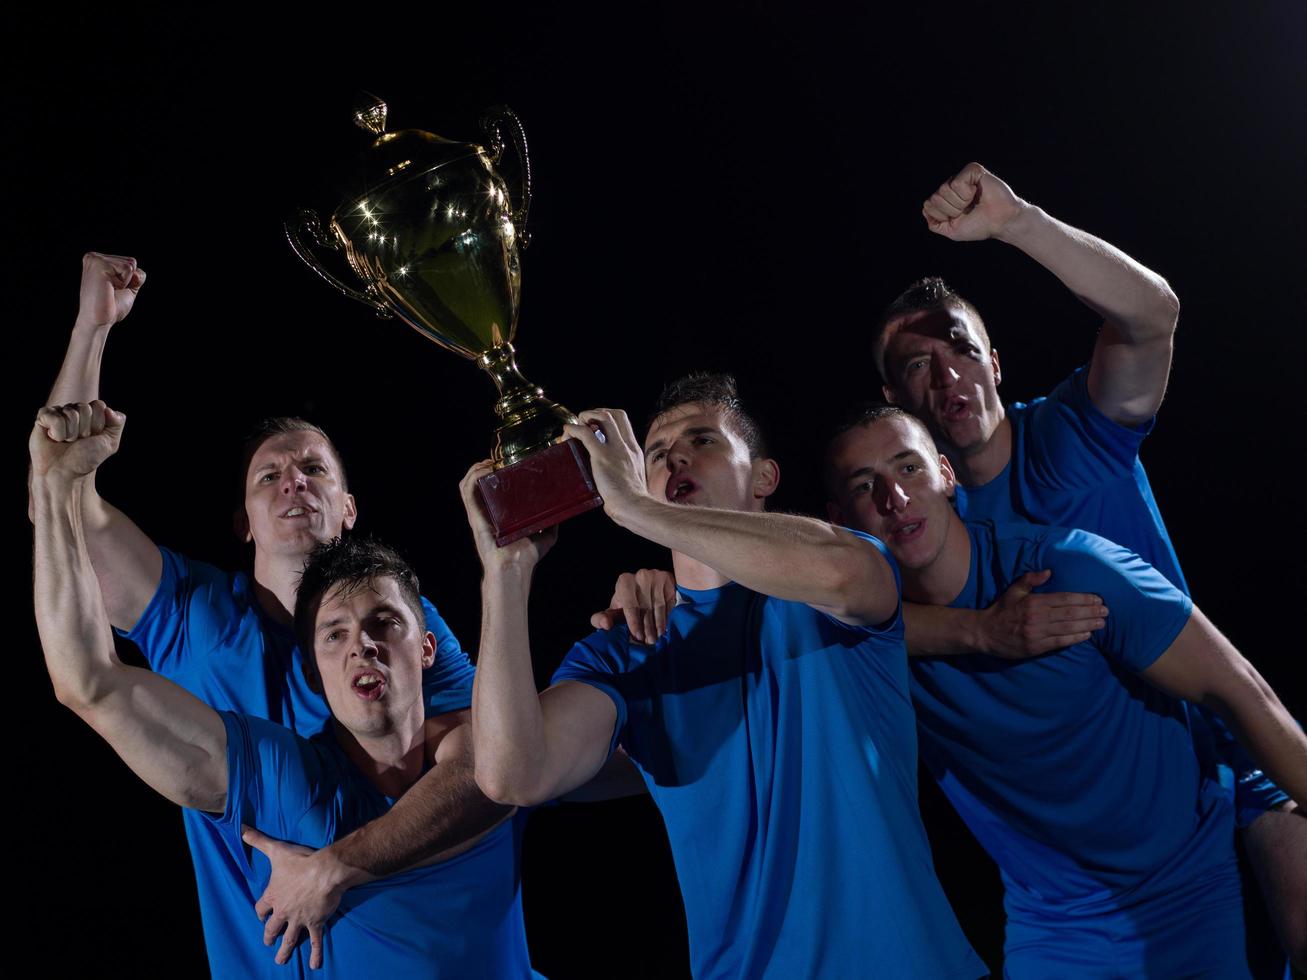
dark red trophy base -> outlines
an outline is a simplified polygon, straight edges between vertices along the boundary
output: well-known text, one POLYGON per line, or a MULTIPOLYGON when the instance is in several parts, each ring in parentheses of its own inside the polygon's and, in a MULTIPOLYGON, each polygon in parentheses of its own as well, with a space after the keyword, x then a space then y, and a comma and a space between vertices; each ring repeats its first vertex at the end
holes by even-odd
POLYGON ((594 482, 588 456, 579 442, 569 438, 478 479, 478 490, 496 534, 496 544, 502 546, 560 523, 569 518, 604 504, 594 482))

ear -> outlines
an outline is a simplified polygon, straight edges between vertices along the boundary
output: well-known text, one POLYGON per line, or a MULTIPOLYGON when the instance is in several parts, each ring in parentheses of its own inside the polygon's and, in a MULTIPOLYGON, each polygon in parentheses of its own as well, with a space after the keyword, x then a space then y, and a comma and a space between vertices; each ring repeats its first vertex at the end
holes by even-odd
POLYGON ((885 401, 889 404, 894 405, 898 405, 898 400, 892 387, 888 385, 882 385, 882 394, 885 401))
POLYGON ((779 465, 773 459, 761 459, 753 461, 753 495, 755 499, 765 499, 771 496, 779 486, 779 465))
POLYGON ((357 518, 357 510, 354 495, 347 493, 345 496, 344 506, 343 525, 343 530, 351 530, 355 525, 357 518))
POLYGON ((996 388, 1001 384, 1001 370, 998 351, 992 348, 990 355, 992 369, 996 388))
POLYGON ((955 496, 956 486, 956 478, 950 462, 947 457, 941 454, 939 458, 940 469, 942 474, 947 497, 951 500, 955 496))
POLYGON ((233 512, 232 519, 232 526, 235 536, 243 543, 250 543, 252 540, 247 512, 243 506, 233 512))
POLYGON ((437 645, 435 635, 428 630, 423 637, 422 648, 423 652, 422 661, 422 666, 424 670, 431 667, 434 662, 436 647, 437 645))

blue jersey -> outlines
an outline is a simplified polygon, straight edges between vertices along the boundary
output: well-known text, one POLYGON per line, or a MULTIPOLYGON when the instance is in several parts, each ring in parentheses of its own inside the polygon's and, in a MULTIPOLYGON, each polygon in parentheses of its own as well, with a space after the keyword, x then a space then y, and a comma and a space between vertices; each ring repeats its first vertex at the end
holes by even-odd
POLYGON ((637 764, 666 825, 687 914, 692 971, 697 978, 859 976, 871 968, 884 976, 975 977, 987 971, 969 947, 938 884, 916 803, 916 740, 900 614, 878 628, 850 627, 803 604, 772 599, 733 583, 711 591, 679 590, 683 601, 670 613, 668 630, 655 646, 633 644, 625 627, 597 633, 573 647, 553 681, 583 681, 608 694, 618 710, 613 737, 637 764))
MULTIPOLYGON (((440 864, 409 871, 347 891, 323 938, 324 969, 310 972, 308 943, 302 943, 287 966, 277 966, 260 938, 230 937, 213 972, 218 976, 279 978, 288 976, 442 978, 531 978, 515 873, 520 837, 512 820, 498 826, 467 852, 440 864)), ((328 729, 308 740, 263 719, 221 711, 227 734, 228 791, 226 812, 202 816, 221 837, 249 893, 260 894, 271 872, 263 854, 241 846, 241 823, 256 826, 273 836, 319 848, 386 812, 395 800, 385 797, 348 761, 328 729)), ((249 907, 243 933, 259 933, 249 907)))
MULTIPOLYGON (((320 732, 329 716, 325 701, 308 687, 293 630, 270 620, 259 609, 250 578, 242 572, 233 575, 163 549, 160 586, 127 637, 139 647, 153 670, 169 678, 214 708, 267 719, 306 737, 320 732)), ((263 888, 247 878, 247 848, 222 834, 206 816, 188 809, 183 816, 196 874, 206 946, 213 975, 220 977, 249 975, 253 963, 265 963, 269 972, 276 969, 252 908, 263 888)), ((434 715, 469 707, 474 673, 472 665, 433 605, 423 599, 428 629, 438 637, 435 663, 423 673, 428 715, 434 715)), ((501 876, 516 883, 516 869, 501 850, 489 850, 475 863, 483 876, 501 876)), ((462 886, 457 873, 449 875, 452 892, 462 886)), ((335 829, 342 835, 355 827, 342 824, 335 829)), ((258 828, 276 837, 275 832, 260 824, 258 828)))
POLYGON ((1169 900, 1198 881, 1225 881, 1237 909, 1239 899, 1232 844, 1232 811, 1219 785, 1205 776, 1193 751, 1183 705, 1136 676, 1164 653, 1190 619, 1191 600, 1137 556, 1091 533, 1042 526, 970 524, 971 573, 953 607, 984 609, 1023 573, 1048 568, 1063 587, 1101 594, 1113 613, 1090 640, 1041 657, 1017 661, 982 655, 915 659, 912 666, 912 690, 920 728, 922 757, 966 823, 1001 868, 1010 918, 1027 921, 1082 919, 1169 900))
MULTIPOLYGON (((1088 369, 1079 368, 1047 397, 1010 405, 1006 412, 1012 428, 1012 456, 1001 474, 980 487, 957 487, 957 510, 967 521, 1026 522, 1087 530, 1134 551, 1184 594, 1189 590, 1138 453, 1155 420, 1138 427, 1126 427, 1105 416, 1093 403, 1087 388, 1088 369)), ((1239 825, 1246 826, 1268 809, 1289 798, 1258 769, 1218 719, 1200 714, 1192 728, 1199 751, 1230 767, 1238 781, 1235 796, 1239 825)), ((1071 589, 1055 578, 1046 587, 1051 590, 1071 589)))

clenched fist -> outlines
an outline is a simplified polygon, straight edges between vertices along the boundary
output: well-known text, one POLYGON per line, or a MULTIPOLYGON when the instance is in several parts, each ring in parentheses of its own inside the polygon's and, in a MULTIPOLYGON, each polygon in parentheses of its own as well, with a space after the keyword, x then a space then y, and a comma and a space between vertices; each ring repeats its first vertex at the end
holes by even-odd
POLYGON ((107 328, 122 320, 130 312, 139 290, 146 280, 146 273, 139 268, 134 258, 91 252, 84 254, 77 325, 92 328, 107 328))
POLYGON ((109 408, 99 399, 92 402, 43 407, 39 411, 29 439, 29 448, 34 476, 38 478, 57 477, 72 480, 91 474, 106 459, 118 450, 126 416, 109 408))
POLYGON ((1001 237, 1003 230, 1030 205, 1015 195, 1006 183, 977 163, 970 163, 957 174, 944 183, 924 203, 922 212, 931 231, 956 241, 973 241, 1001 237))

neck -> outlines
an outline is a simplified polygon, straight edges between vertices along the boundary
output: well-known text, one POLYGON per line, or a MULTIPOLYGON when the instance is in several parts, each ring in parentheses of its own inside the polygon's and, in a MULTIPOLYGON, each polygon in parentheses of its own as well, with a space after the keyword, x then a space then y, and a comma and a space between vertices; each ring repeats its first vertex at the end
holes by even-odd
POLYGON ((964 525, 956 513, 950 512, 946 525, 945 539, 939 552, 930 563, 920 568, 902 570, 904 599, 918 603, 932 605, 947 605, 957 598, 965 587, 970 574, 971 556, 971 541, 964 525))
POLYGON ((378 790, 388 797, 397 798, 418 781, 423 772, 426 751, 423 720, 420 713, 396 729, 381 735, 357 735, 333 719, 334 732, 338 743, 349 759, 378 790))
POLYGON ((967 487, 982 486, 997 477, 1009 463, 1012 450, 1012 433, 1011 424, 1005 413, 987 440, 968 451, 952 447, 945 452, 953 466, 958 482, 967 487))
POLYGON ((694 590, 707 590, 719 588, 729 583, 731 580, 707 565, 680 552, 672 551, 673 569, 677 585, 694 590))
POLYGON ((296 591, 299 579, 304 567, 305 555, 267 555, 256 547, 254 569, 255 594, 261 608, 270 619, 283 625, 292 625, 296 591))

